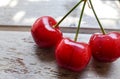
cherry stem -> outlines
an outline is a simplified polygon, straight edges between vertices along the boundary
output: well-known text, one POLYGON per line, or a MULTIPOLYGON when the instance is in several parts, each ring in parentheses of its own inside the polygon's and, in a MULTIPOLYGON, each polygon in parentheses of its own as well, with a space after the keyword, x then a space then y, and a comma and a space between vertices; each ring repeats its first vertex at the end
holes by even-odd
POLYGON ((104 36, 106 33, 98 17, 95 11, 92 3, 91 0, 89 0, 92 10, 98 23, 103 34, 104 36))
POLYGON ((82 19, 85 7, 87 1, 85 0, 83 5, 82 9, 79 20, 78 25, 78 26, 74 40, 75 41, 77 41, 78 36, 79 32, 82 19))
POLYGON ((60 23, 72 12, 83 0, 79 1, 67 14, 54 26, 55 29, 58 25, 59 26, 60 23))

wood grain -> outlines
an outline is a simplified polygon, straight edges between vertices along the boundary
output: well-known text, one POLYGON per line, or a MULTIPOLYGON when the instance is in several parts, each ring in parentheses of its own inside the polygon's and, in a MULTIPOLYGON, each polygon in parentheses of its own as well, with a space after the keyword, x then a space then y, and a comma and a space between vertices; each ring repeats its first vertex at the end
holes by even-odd
MULTIPOLYGON (((92 59, 88 66, 81 72, 72 72, 61 68, 57 66, 56 61, 54 55, 54 49, 41 49, 36 46, 32 39, 30 32, 20 32, 4 31, 0 31, 0 75, 0 79, 120 79, 120 68, 119 70, 120 63, 120 59, 112 63, 101 63, 96 61, 92 59)), ((81 34, 79 35, 79 39, 78 41, 88 42, 89 40, 90 34, 81 34)), ((65 37, 70 37, 72 40, 75 34, 65 33, 64 34, 65 37)))

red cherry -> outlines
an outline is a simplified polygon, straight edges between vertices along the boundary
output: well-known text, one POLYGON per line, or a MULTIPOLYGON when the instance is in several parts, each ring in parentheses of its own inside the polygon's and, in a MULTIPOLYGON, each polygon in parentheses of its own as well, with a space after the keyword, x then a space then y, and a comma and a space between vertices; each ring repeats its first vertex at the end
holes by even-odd
POLYGON ((31 32, 34 40, 38 46, 42 48, 46 48, 55 46, 58 42, 58 41, 62 39, 62 33, 59 29, 59 27, 54 28, 53 26, 57 23, 52 17, 48 16, 44 16, 39 18, 38 18, 33 25, 31 29, 31 32))
POLYGON ((91 53, 89 45, 84 43, 76 42, 66 38, 62 39, 60 43, 58 45, 56 49, 56 54, 55 52, 57 62, 59 66, 64 68, 69 69, 73 71, 80 71, 84 69, 87 65, 90 60, 91 56, 91 53))
POLYGON ((97 60, 99 61, 106 62, 110 62, 114 61, 120 57, 120 33, 116 32, 111 32, 109 33, 104 35, 99 33, 93 34, 90 39, 90 43, 89 41, 91 49, 93 57, 97 60))

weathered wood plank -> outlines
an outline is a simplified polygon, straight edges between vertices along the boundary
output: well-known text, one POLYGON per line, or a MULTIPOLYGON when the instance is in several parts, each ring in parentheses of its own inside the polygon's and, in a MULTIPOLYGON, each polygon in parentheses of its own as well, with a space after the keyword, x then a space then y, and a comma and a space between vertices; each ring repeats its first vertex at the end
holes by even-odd
MULTIPOLYGON (((72 72, 58 67, 54 56, 54 49, 41 49, 36 46, 32 39, 30 32, 18 32, 4 31, 0 31, 0 75, 0 79, 119 79, 120 77, 120 68, 119 70, 120 63, 120 59, 110 64, 108 63, 101 63, 97 62, 92 59, 91 60, 91 61, 87 67, 86 69, 79 73, 72 72)), ((79 41, 81 41, 88 42, 90 35, 88 34, 80 34, 78 42, 79 41)), ((74 34, 63 33, 65 37, 70 37, 72 40, 74 36, 74 34)))
MULTIPOLYGON (((20 25, 0 25, 0 31, 30 31, 31 27, 32 26, 20 25)), ((99 28, 90 28, 84 27, 86 28, 81 27, 83 28, 80 28, 80 32, 78 33, 86 34, 90 34, 98 32, 101 32, 99 28)), ((60 27, 61 31, 65 33, 75 33, 77 28, 78 27, 67 27, 63 26, 65 27, 60 27)), ((120 32, 120 29, 112 29, 108 28, 110 29, 105 29, 106 32, 115 31, 116 31, 120 32)))

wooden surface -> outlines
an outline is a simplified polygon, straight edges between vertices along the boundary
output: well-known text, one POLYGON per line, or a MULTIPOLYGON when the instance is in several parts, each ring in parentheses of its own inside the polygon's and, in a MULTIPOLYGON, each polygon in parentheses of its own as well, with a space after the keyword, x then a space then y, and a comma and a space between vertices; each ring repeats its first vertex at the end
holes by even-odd
MULTIPOLYGON (((54 49, 41 49, 36 46, 32 39, 30 32, 18 32, 4 31, 0 31, 0 79, 120 79, 120 59, 112 63, 101 63, 97 62, 92 59, 88 66, 81 72, 77 73, 66 70, 58 67, 54 56, 54 49)), ((88 34, 80 34, 78 42, 79 41, 81 41, 88 42, 90 35, 88 34)), ((74 36, 74 34, 63 33, 65 37, 70 37, 72 40, 74 36)))

